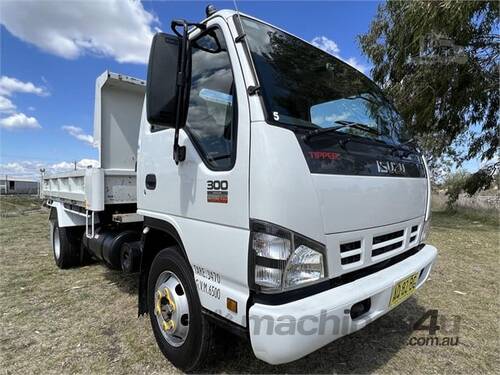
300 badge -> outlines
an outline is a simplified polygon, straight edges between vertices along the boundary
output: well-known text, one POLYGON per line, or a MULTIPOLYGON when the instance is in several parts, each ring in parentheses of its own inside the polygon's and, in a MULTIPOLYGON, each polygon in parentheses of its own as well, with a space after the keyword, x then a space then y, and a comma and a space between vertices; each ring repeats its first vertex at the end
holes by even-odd
POLYGON ((219 203, 228 204, 228 180, 207 180, 207 202, 212 203, 219 203))

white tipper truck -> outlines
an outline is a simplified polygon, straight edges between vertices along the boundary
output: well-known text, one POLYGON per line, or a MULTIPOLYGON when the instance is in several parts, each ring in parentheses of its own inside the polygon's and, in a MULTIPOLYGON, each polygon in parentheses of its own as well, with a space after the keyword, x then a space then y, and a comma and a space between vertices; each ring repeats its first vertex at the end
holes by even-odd
POLYGON ((360 329, 404 301, 427 280, 438 251, 425 243, 430 223, 430 181, 426 163, 393 105, 370 79, 345 63, 293 35, 257 19, 231 10, 216 11, 209 5, 206 19, 199 23, 172 21, 173 34, 157 33, 153 39, 146 82, 106 71, 96 82, 94 137, 99 150, 99 167, 43 177, 43 194, 50 209, 51 240, 55 262, 61 268, 75 267, 94 257, 111 267, 139 273, 139 314, 148 313, 159 348, 174 365, 187 372, 201 367, 212 350, 218 326, 249 339, 256 357, 273 365, 294 361, 345 335, 360 329))

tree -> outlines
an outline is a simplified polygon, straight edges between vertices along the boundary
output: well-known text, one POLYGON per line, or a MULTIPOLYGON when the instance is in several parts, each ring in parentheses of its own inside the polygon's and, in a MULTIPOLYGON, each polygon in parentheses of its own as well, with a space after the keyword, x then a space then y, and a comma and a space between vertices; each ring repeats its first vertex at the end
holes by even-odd
POLYGON ((466 181, 470 178, 470 174, 462 170, 458 170, 453 173, 451 173, 446 177, 444 181, 443 186, 446 190, 446 194, 448 198, 447 203, 447 208, 452 209, 454 205, 463 191, 463 188, 466 183, 466 181))
POLYGON ((479 158, 484 166, 464 180, 468 192, 475 192, 490 185, 499 169, 498 153, 499 133, 499 1, 390 1, 380 6, 367 34, 359 36, 361 48, 373 64, 372 77, 394 100, 410 131, 424 150, 431 168, 439 167, 442 159, 451 159, 459 166, 466 160, 479 158))

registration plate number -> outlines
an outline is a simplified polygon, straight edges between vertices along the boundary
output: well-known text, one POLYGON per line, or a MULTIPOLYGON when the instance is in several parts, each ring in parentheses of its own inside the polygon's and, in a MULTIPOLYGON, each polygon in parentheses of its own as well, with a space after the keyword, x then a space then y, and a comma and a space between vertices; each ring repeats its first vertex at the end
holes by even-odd
POLYGON ((414 273, 406 278, 399 282, 393 287, 389 307, 393 307, 406 300, 409 296, 413 294, 416 288, 418 277, 418 273, 414 273))

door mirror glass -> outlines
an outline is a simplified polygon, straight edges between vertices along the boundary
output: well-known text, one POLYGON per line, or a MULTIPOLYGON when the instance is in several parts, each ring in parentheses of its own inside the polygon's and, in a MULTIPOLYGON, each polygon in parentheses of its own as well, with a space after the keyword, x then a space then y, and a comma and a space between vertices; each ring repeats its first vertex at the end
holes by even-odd
MULTIPOLYGON (((178 96, 180 92, 177 82, 180 65, 181 39, 176 36, 170 35, 163 33, 157 33, 153 39, 150 52, 148 69, 146 93, 147 107, 147 118, 149 123, 156 126, 165 127, 175 127, 178 103, 178 96)), ((181 127, 184 122, 180 121, 181 127)))

